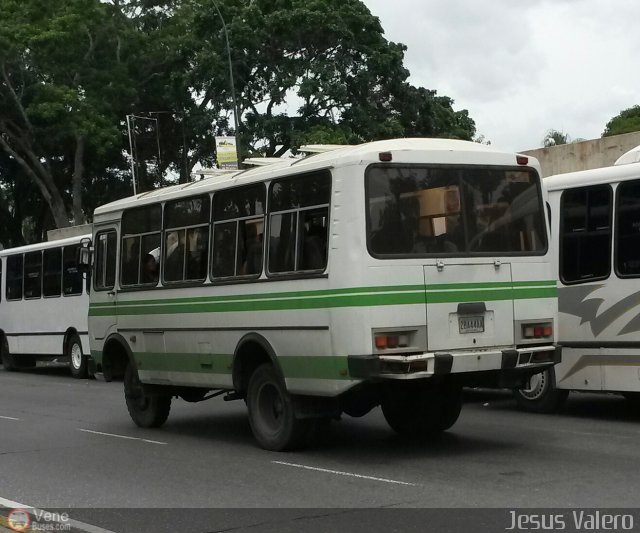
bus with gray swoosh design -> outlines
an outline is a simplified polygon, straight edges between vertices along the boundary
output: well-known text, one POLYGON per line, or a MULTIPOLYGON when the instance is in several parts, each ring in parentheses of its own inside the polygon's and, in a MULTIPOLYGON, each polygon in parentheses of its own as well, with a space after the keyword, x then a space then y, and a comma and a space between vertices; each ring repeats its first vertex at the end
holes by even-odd
POLYGON ((548 191, 552 232, 552 247, 558 281, 559 315, 558 338, 562 348, 562 362, 553 368, 532 377, 526 387, 516 391, 516 399, 524 409, 537 412, 554 412, 562 406, 570 391, 603 391, 621 393, 635 404, 640 403, 640 161, 640 146, 623 155, 612 167, 561 174, 544 178, 543 183, 548 191))
POLYGON ((304 445, 327 421, 344 413, 360 417, 379 405, 391 428, 404 436, 424 436, 450 429, 460 414, 462 385, 517 386, 558 361, 559 353, 554 343, 557 303, 539 169, 536 159, 471 142, 437 139, 399 139, 346 147, 316 147, 314 156, 279 161, 246 170, 140 194, 97 208, 94 215, 92 290, 89 315, 92 369, 107 380, 123 377, 126 404, 133 421, 141 427, 158 427, 166 421, 173 396, 193 403, 219 395, 246 401, 252 433, 263 448, 280 451, 304 445))

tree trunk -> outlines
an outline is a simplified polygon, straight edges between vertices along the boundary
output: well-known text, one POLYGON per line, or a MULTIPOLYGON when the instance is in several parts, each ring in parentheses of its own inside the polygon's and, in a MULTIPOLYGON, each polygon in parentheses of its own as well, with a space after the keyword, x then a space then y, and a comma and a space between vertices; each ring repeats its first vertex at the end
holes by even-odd
POLYGON ((76 138, 76 147, 74 159, 74 171, 72 179, 72 204, 74 223, 75 225, 84 224, 86 221, 82 207, 83 207, 82 194, 82 184, 84 176, 84 163, 85 137, 79 134, 76 138))
MULTIPOLYGON (((70 226, 62 195, 55 185, 52 176, 46 172, 43 165, 36 158, 37 164, 37 169, 44 174, 39 175, 18 152, 13 149, 0 134, 0 147, 19 164, 36 185, 39 189, 43 197, 49 206, 57 229, 70 226), (49 188, 48 184, 52 185, 49 188)), ((33 159, 37 156, 30 154, 33 159)))

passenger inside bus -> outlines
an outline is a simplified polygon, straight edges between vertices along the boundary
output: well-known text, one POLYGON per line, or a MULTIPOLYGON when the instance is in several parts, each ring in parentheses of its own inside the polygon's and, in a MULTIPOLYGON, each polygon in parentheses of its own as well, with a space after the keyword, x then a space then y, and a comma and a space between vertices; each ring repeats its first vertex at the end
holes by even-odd
POLYGON ((141 280, 142 283, 157 283, 159 276, 159 265, 157 259, 159 256, 159 248, 152 250, 144 256, 141 280))
POLYGON ((184 263, 185 241, 185 230, 167 232, 167 250, 164 265, 164 279, 168 281, 182 281, 184 278, 184 263))

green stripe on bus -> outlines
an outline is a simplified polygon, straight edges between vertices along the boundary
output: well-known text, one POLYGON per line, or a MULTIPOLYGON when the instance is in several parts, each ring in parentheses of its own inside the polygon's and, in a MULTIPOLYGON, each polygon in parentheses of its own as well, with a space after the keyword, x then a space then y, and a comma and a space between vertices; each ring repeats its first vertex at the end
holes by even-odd
MULTIPOLYGON (((387 287, 384 292, 345 291, 304 291, 304 296, 299 293, 274 293, 270 294, 215 297, 205 297, 117 302, 117 314, 124 315, 170 314, 292 310, 417 304, 432 303, 467 302, 480 300, 489 301, 520 299, 554 298, 558 295, 555 284, 534 282, 527 285, 505 283, 485 284, 455 284, 423 286, 411 286, 387 287), (287 296, 276 298, 275 294, 287 296)), ((101 306, 92 305, 88 313, 92 316, 112 316, 116 307, 112 304, 101 306)))
MULTIPOLYGON (((171 353, 161 353, 135 352, 134 357, 139 370, 145 371, 158 371, 229 375, 232 371, 233 354, 171 353)), ((278 361, 285 378, 330 379, 349 380, 347 357, 343 356, 300 356, 279 356, 278 361)))
MULTIPOLYGON (((444 290, 492 289, 530 287, 556 287, 556 282, 552 280, 542 281, 508 282, 463 283, 447 284, 383 286, 300 291, 242 294, 211 297, 207 296, 196 297, 176 298, 169 300, 173 303, 198 303, 202 301, 227 301, 265 299, 316 297, 335 296, 350 294, 391 292, 400 292, 444 290)), ((123 300, 119 301, 119 305, 125 305, 131 303, 149 305, 165 304, 168 299, 150 299, 142 301, 133 300, 129 301, 123 300)), ((115 302, 91 303, 91 308, 106 307, 112 307, 115 302)), ((128 293, 122 293, 125 297, 128 293)))

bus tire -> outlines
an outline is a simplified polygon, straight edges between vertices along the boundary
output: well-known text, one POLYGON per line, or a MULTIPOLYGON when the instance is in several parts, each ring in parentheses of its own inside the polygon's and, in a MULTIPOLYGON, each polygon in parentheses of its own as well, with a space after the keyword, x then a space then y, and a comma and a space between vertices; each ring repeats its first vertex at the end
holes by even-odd
POLYGON ((381 404, 383 414, 390 427, 401 436, 409 438, 423 438, 438 434, 452 427, 458 419, 462 405, 462 391, 460 386, 447 382, 438 384, 421 382, 392 383, 385 391, 381 404))
POLYGON ((139 379, 137 371, 130 362, 126 367, 124 379, 124 389, 127 408, 131 418, 137 426, 144 428, 156 428, 162 426, 166 421, 170 412, 171 402, 171 395, 148 395, 139 379))
POLYGON ((71 374, 74 378, 83 379, 88 377, 88 361, 82 349, 82 345, 79 336, 76 334, 72 334, 68 340, 65 351, 66 355, 69 359, 69 366, 71 374))
POLYGON ((262 448, 273 451, 283 451, 296 449, 302 446, 310 432, 312 421, 297 419, 295 415, 293 399, 287 391, 285 385, 270 362, 261 365, 251 374, 247 391, 247 402, 250 424, 254 437, 262 448))
POLYGON ((10 353, 7 339, 4 336, 0 345, 0 355, 4 369, 11 372, 19 370, 19 366, 17 361, 15 357, 10 353))
POLYGON ((520 408, 526 411, 537 413, 548 414, 555 413, 562 407, 568 396, 569 391, 555 388, 555 373, 553 368, 549 368, 538 374, 531 376, 529 388, 514 390, 514 396, 517 403, 520 408))

